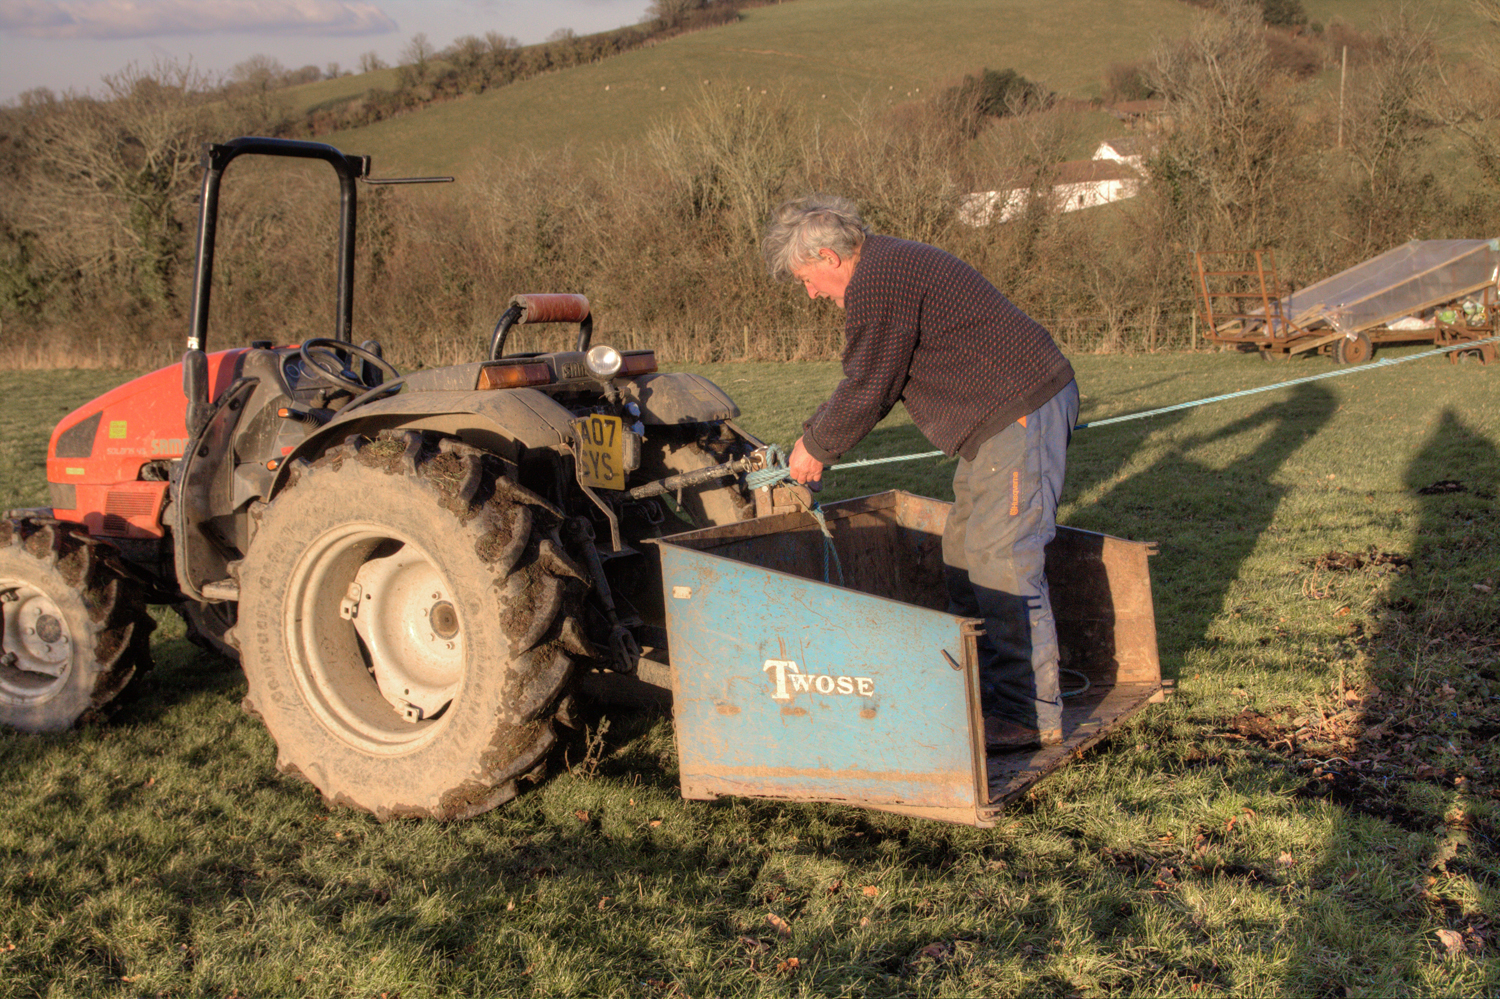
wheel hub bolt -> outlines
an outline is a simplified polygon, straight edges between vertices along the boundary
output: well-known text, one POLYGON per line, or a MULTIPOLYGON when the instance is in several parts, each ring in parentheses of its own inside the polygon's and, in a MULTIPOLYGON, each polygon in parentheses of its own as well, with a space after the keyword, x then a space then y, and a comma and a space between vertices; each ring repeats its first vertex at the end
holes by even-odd
POLYGON ((450 640, 458 634, 459 624, 455 608, 449 601, 441 601, 433 606, 429 612, 429 621, 434 632, 440 639, 450 640))
POLYGON ((50 645, 62 638, 62 625, 58 618, 52 615, 48 614, 39 617, 36 623, 36 634, 40 640, 50 645))

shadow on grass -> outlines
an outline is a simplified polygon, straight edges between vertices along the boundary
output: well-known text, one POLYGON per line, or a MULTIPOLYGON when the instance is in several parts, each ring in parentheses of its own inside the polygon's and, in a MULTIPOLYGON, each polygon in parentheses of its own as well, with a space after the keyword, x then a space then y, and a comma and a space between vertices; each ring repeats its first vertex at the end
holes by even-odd
POLYGON ((209 695, 237 702, 245 692, 245 680, 238 663, 201 648, 184 638, 152 638, 153 667, 131 684, 114 705, 109 715, 111 723, 124 725, 149 724, 167 712, 197 697, 209 695))
POLYGON ((1074 525, 1161 544, 1151 568, 1164 673, 1175 676, 1189 647, 1207 640, 1210 623, 1224 610, 1227 592, 1270 524, 1289 487, 1276 483, 1276 474, 1286 461, 1327 424, 1337 407, 1336 395, 1318 384, 1294 387, 1286 401, 1268 402, 1249 415, 1208 433, 1182 433, 1183 412, 1132 425, 1079 432, 1108 435, 1087 440, 1079 461, 1070 460, 1068 492, 1086 491, 1113 478, 1138 448, 1167 440, 1165 452, 1147 467, 1124 478, 1071 519, 1074 525), (1222 468, 1190 455, 1199 451, 1234 455, 1222 468), (1242 437, 1250 446, 1236 444, 1242 437))
POLYGON ((1500 480, 1500 449, 1449 408, 1405 471, 1404 482, 1419 513, 1409 566, 1385 595, 1381 632, 1372 643, 1374 688, 1357 692, 1358 741, 1317 766, 1303 793, 1334 805, 1334 818, 1317 867, 1304 873, 1312 892, 1292 939, 1302 942, 1289 967, 1288 986, 1311 995, 1394 994, 1422 981, 1449 994, 1493 995, 1500 991, 1500 963, 1495 962, 1490 913, 1500 896, 1500 852, 1493 800, 1499 796, 1500 748, 1494 745, 1497 715, 1492 692, 1500 678, 1500 626, 1490 594, 1500 572, 1495 540, 1500 528, 1494 500, 1500 480), (1410 857, 1404 870, 1351 868, 1350 856, 1371 855, 1364 843, 1379 835, 1405 839, 1410 857))

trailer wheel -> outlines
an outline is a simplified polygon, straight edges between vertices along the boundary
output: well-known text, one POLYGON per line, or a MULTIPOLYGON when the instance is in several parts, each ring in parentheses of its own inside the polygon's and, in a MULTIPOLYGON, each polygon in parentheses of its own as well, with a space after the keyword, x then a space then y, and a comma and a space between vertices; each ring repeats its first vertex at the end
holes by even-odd
POLYGON ((133 678, 150 667, 149 636, 155 626, 138 595, 107 562, 97 546, 59 524, 28 520, 0 522, 0 618, 4 624, 0 642, 0 721, 25 732, 58 732, 94 715, 124 690, 133 678))
POLYGON ((1365 333, 1359 332, 1352 338, 1345 336, 1336 341, 1334 349, 1335 358, 1340 364, 1351 365, 1365 363, 1372 359, 1374 351, 1372 342, 1365 333))
POLYGON ((571 652, 580 651, 570 577, 583 578, 556 542, 554 518, 527 501, 538 499, 505 478, 497 464, 474 449, 410 432, 352 439, 309 466, 267 508, 243 565, 237 634, 249 687, 245 708, 262 719, 278 745, 278 768, 313 782, 327 801, 369 811, 382 820, 408 815, 458 820, 482 813, 514 797, 519 779, 538 775, 554 742, 553 715, 572 670, 571 652))

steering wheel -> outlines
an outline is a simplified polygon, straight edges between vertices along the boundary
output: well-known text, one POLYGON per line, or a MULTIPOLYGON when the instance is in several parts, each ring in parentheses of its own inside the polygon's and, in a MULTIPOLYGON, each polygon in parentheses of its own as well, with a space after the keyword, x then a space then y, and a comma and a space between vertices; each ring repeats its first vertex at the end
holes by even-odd
POLYGON ((401 377, 396 369, 373 351, 361 346, 330 338, 311 338, 300 344, 299 353, 305 369, 315 371, 321 379, 359 394, 372 387, 364 383, 356 372, 345 366, 335 351, 347 352, 371 364, 390 380, 395 380, 401 377))

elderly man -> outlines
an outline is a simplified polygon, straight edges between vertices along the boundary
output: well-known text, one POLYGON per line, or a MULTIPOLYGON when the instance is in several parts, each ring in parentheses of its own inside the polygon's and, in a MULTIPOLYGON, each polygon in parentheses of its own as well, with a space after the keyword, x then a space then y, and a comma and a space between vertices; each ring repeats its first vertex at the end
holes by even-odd
POLYGON ((1044 570, 1044 547, 1055 535, 1056 509, 1064 478, 1066 448, 1077 419, 1079 396, 1072 368, 1048 333, 970 266, 934 246, 870 233, 853 203, 843 198, 819 195, 786 202, 775 211, 762 245, 772 276, 801 280, 810 298, 828 297, 846 311, 842 382, 807 421, 789 459, 790 477, 806 485, 820 482, 823 469, 860 441, 899 400, 932 444, 959 459, 953 482, 955 498, 942 541, 950 613, 984 619, 980 674, 987 743, 991 748, 1017 748, 1061 742, 1062 705, 1058 673, 1059 651, 1044 570))

